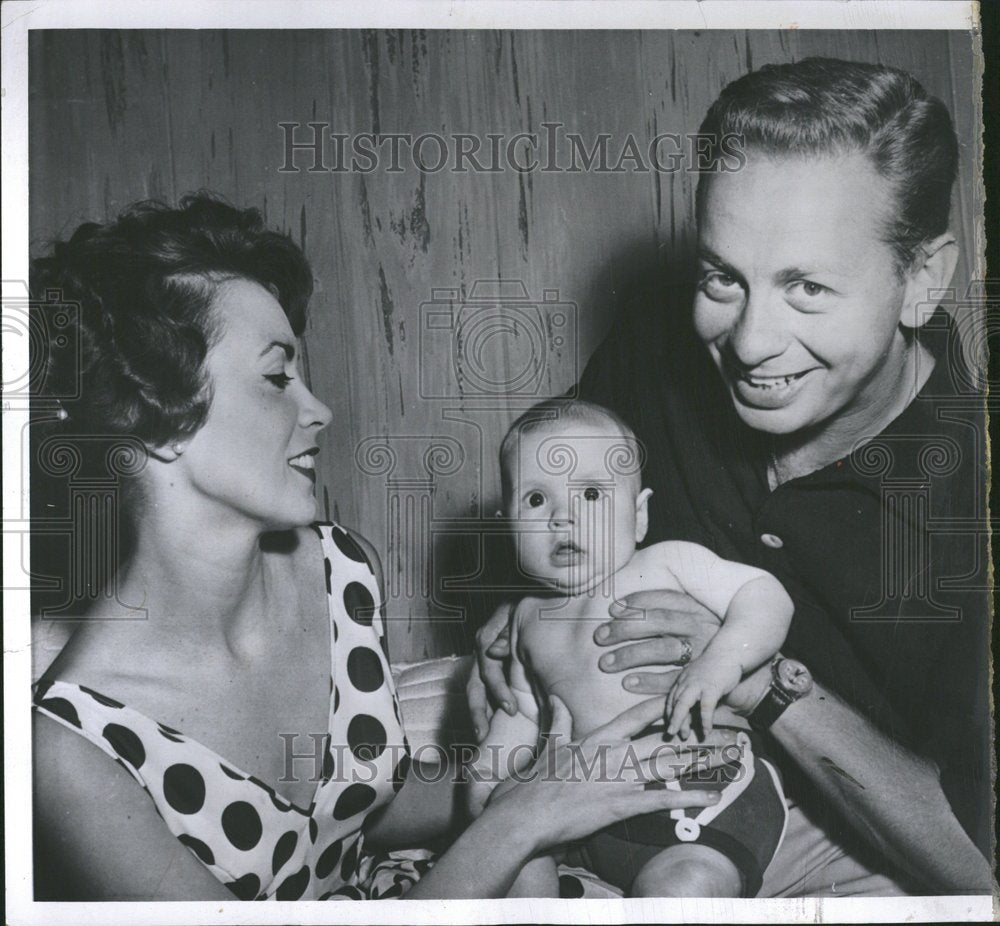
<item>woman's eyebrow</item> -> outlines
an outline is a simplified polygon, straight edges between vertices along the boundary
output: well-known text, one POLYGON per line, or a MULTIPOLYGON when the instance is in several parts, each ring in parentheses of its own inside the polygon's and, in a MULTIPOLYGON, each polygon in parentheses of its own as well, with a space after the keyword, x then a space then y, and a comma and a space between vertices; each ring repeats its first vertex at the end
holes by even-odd
POLYGON ((288 360, 293 360, 295 355, 295 346, 287 342, 275 340, 269 343, 261 352, 259 356, 263 356, 276 347, 283 350, 288 360))

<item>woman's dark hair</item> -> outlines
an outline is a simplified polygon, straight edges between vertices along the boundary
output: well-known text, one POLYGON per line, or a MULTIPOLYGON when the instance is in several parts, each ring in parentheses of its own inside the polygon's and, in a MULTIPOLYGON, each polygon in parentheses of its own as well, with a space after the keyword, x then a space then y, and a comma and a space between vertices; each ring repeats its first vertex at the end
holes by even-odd
POLYGON ((193 432, 204 422, 211 396, 204 368, 205 357, 219 331, 210 306, 220 285, 238 278, 258 283, 276 296, 297 336, 302 332, 313 283, 310 267, 299 247, 286 235, 266 229, 258 209, 237 209, 213 194, 202 192, 184 197, 176 209, 155 201, 136 202, 109 224, 85 223, 67 241, 54 244, 51 254, 32 262, 32 292, 78 307, 78 337, 67 339, 63 350, 56 342, 40 345, 49 355, 31 368, 42 371, 37 394, 79 397, 62 401, 75 434, 130 435, 154 446, 193 432))
MULTIPOLYGON (((957 173, 958 145, 950 116, 942 101, 929 95, 917 80, 902 70, 881 65, 815 57, 790 64, 768 65, 727 85, 707 112, 699 132, 711 138, 706 152, 716 163, 724 135, 742 136, 744 149, 780 154, 860 152, 868 156, 878 173, 892 183, 897 207, 888 220, 884 238, 894 251, 901 271, 911 265, 922 243, 948 230, 951 191, 957 173)), ((706 174, 698 186, 699 203, 711 178, 706 174)))

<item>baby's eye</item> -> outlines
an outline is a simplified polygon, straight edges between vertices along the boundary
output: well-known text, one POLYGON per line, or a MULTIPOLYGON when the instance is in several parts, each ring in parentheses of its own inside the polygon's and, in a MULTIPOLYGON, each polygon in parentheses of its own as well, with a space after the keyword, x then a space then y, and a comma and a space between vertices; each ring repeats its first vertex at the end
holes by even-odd
POLYGON ((533 508, 540 507, 544 502, 544 495, 540 492, 532 492, 528 497, 527 501, 529 506, 533 508))
POLYGON ((583 493, 585 500, 593 502, 599 499, 600 495, 600 490, 597 488, 592 486, 586 488, 583 493))

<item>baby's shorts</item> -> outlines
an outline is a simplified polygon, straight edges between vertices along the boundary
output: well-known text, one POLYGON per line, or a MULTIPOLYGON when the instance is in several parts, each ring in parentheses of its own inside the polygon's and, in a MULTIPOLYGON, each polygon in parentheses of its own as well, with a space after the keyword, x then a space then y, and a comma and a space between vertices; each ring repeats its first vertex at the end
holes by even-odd
POLYGON ((687 842, 709 846, 730 859, 741 873, 744 897, 755 897, 760 890, 764 872, 780 845, 787 819, 787 808, 778 772, 770 762, 754 753, 752 737, 740 730, 733 759, 710 771, 700 770, 669 784, 681 790, 715 790, 723 792, 718 805, 681 811, 662 811, 633 817, 602 829, 569 850, 567 862, 585 867, 607 882, 628 892, 642 867, 665 848, 687 842))

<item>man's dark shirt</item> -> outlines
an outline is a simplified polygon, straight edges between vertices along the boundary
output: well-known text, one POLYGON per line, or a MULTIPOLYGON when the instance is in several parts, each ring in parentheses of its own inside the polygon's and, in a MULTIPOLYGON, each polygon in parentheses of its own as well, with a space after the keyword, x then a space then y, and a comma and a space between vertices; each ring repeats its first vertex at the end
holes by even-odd
POLYGON ((954 324, 942 309, 937 311, 919 335, 938 361, 916 399, 879 435, 844 459, 770 491, 766 479, 767 438, 743 425, 704 346, 697 342, 685 312, 647 306, 630 310, 592 358, 580 383, 580 396, 615 409, 633 426, 647 453, 643 483, 652 489, 648 543, 677 538, 703 543, 722 556, 769 570, 782 581, 797 606, 783 654, 802 660, 816 676, 891 736, 938 763, 945 791, 959 820, 985 853, 991 852, 988 557, 986 457, 983 397, 963 365, 954 324))

